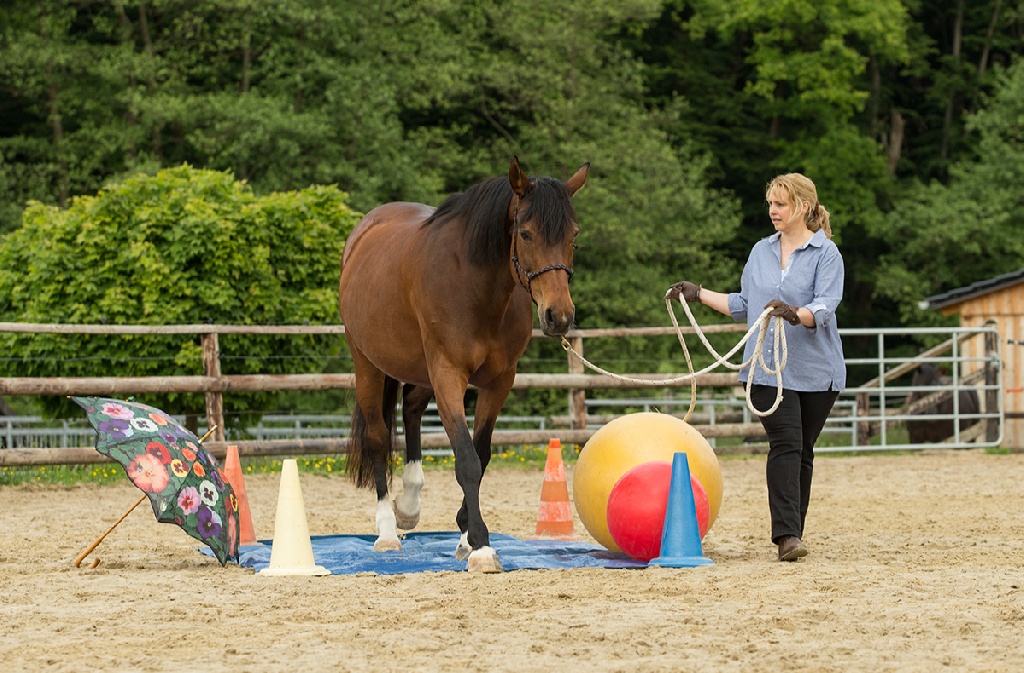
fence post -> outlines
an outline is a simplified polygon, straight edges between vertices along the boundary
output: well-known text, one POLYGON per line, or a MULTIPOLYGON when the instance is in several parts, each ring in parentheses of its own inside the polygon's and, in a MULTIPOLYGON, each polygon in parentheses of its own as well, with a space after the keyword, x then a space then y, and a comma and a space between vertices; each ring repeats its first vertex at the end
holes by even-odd
MULTIPOLYGON (((985 353, 988 359, 985 363, 985 382, 986 386, 984 408, 984 413, 989 414, 998 411, 998 392, 994 387, 998 382, 998 374, 994 360, 998 352, 997 335, 990 332, 985 334, 985 353)), ((986 419, 986 442, 993 442, 999 438, 999 419, 986 419)), ((995 321, 988 321, 987 326, 995 321)))
MULTIPOLYGON (((216 426, 213 436, 214 441, 225 441, 222 394, 218 391, 206 391, 205 396, 205 401, 207 421, 210 426, 216 426)), ((221 375, 219 359, 219 343, 217 333, 207 333, 202 335, 202 340, 204 371, 205 376, 219 379, 221 375)))
MULTIPOLYGON (((872 435, 870 421, 857 421, 855 431, 857 435, 859 444, 864 445, 868 444, 872 435)), ((868 393, 858 393, 856 399, 856 415, 859 417, 866 417, 870 415, 870 397, 868 393)))
MULTIPOLYGON (((585 390, 569 389, 571 429, 582 430, 587 428, 585 390)), ((568 361, 568 374, 585 374, 583 363, 571 353, 567 353, 568 361)), ((583 354, 583 339, 579 335, 569 338, 572 347, 582 358, 583 354)))

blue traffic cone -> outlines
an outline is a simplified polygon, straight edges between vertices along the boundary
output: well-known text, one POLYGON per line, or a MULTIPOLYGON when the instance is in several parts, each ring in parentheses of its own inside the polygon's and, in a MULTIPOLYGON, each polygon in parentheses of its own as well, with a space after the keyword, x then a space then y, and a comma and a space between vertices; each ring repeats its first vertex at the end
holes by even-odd
POLYGON ((687 454, 683 452, 676 452, 673 457, 669 494, 660 550, 661 555, 651 560, 650 565, 669 567, 692 567, 713 564, 712 560, 703 556, 702 546, 696 513, 696 509, 691 485, 687 454))

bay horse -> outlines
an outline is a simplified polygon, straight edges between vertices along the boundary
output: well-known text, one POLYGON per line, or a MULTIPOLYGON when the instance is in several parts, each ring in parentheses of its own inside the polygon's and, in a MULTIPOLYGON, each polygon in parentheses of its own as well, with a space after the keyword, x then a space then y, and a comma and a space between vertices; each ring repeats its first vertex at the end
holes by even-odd
POLYGON ((480 510, 480 483, 491 456, 491 440, 495 422, 513 384, 518 361, 530 342, 533 326, 533 303, 544 335, 563 337, 574 321, 574 306, 569 290, 578 225, 571 198, 584 186, 590 169, 586 162, 565 182, 549 177, 528 177, 513 156, 507 176, 492 177, 446 199, 435 209, 419 203, 394 202, 375 207, 357 224, 347 239, 341 263, 339 308, 355 371, 356 403, 352 414, 347 471, 357 487, 377 490, 375 551, 401 550, 397 529, 410 530, 419 522, 422 481, 420 425, 422 416, 433 397, 454 453, 456 478, 464 498, 455 519, 461 534, 455 557, 467 561, 468 571, 497 572, 503 571, 480 510), (396 404, 400 387, 406 450, 403 489, 392 504, 390 497, 396 404), (464 400, 470 384, 478 389, 472 436, 469 430, 464 400))
MULTIPOLYGON (((931 415, 952 415, 955 411, 951 392, 916 413, 926 417, 920 420, 907 420, 906 424, 910 443, 939 443, 955 435, 954 418, 942 419, 926 418, 931 415)), ((944 374, 933 364, 926 363, 919 365, 912 378, 912 386, 950 386, 953 381, 951 376, 944 374)), ((977 390, 971 388, 958 390, 958 414, 978 414, 981 408, 977 390)), ((912 403, 933 393, 915 390, 909 393, 904 406, 909 407, 912 403)), ((961 418, 959 422, 959 429, 962 433, 981 419, 961 418)))

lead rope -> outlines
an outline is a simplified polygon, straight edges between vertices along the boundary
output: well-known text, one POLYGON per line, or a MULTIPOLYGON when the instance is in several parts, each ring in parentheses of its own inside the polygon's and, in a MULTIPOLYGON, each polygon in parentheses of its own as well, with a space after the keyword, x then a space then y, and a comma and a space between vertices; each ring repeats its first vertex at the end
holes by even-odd
POLYGON ((778 364, 775 369, 768 366, 764 359, 764 343, 773 308, 766 308, 738 343, 724 355, 719 355, 704 335, 685 300, 681 295, 679 299, 690 323, 703 344, 716 361, 698 372, 694 371, 689 351, 669 298, 665 298, 666 306, 687 362, 689 374, 669 379, 641 379, 615 374, 595 365, 574 350, 566 338, 562 338, 563 348, 592 370, 618 380, 646 386, 657 386, 674 385, 689 380, 691 384, 691 398, 689 408, 683 420, 688 422, 696 405, 696 378, 721 366, 736 370, 751 366, 751 381, 756 367, 760 366, 766 374, 773 375, 777 378, 777 391, 774 403, 768 410, 762 412, 755 407, 751 398, 751 385, 746 385, 746 402, 751 412, 759 417, 768 416, 776 411, 782 400, 782 372, 785 367, 788 354, 783 318, 779 316, 775 317, 776 325, 773 341, 773 357, 778 364), (751 358, 739 364, 734 364, 728 361, 751 337, 755 331, 759 332, 751 358))

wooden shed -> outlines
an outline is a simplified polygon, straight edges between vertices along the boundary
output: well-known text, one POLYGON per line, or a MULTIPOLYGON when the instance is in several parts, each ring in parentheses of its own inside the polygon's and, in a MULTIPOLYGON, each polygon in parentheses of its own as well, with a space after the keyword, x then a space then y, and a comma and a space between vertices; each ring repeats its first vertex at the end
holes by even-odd
MULTIPOLYGON (((926 298, 918 304, 921 309, 940 310, 943 315, 959 315, 961 327, 981 327, 993 322, 1002 336, 1004 401, 1006 416, 1003 445, 1015 451, 1024 450, 1024 344, 1024 268, 1016 271, 926 298)), ((981 344, 968 342, 965 346, 965 354, 980 356, 981 344)))

